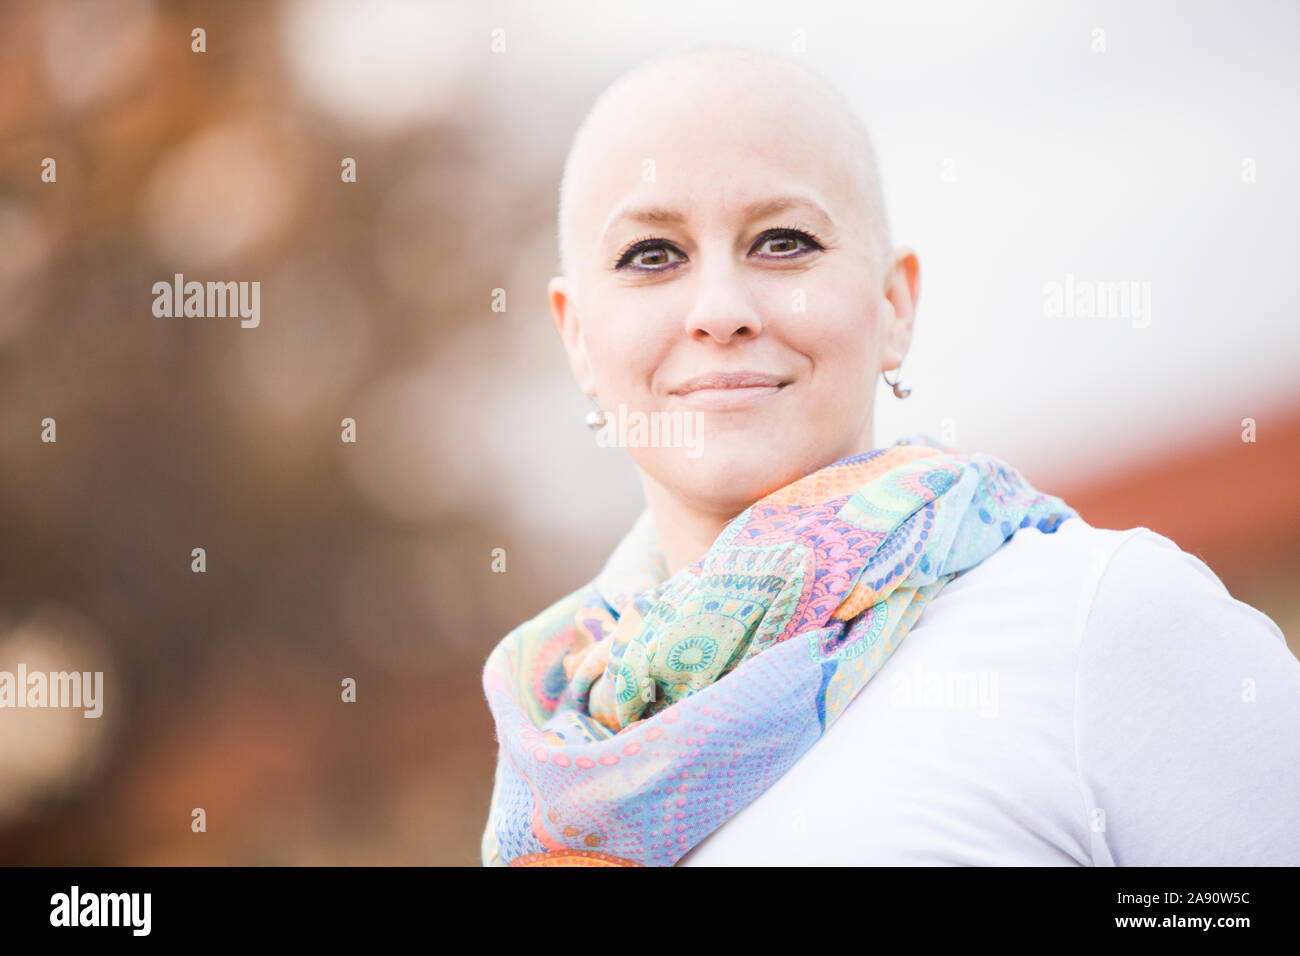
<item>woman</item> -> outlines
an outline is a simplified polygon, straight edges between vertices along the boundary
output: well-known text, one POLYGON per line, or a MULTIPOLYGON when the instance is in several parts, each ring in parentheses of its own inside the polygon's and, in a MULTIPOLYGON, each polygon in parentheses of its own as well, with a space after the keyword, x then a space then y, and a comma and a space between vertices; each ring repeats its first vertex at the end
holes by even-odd
POLYGON ((574 139, 560 194, 561 274, 549 286, 550 305, 577 381, 598 406, 590 425, 632 412, 681 426, 699 442, 624 440, 642 476, 648 508, 594 580, 504 637, 483 672, 501 751, 482 852, 484 864, 1029 864, 1300 863, 1300 665, 1269 618, 1230 597, 1208 567, 1153 531, 1092 529, 1061 499, 1035 491, 1009 464, 913 438, 877 448, 872 427, 875 379, 899 369, 909 347, 920 278, 916 254, 892 245, 869 138, 850 106, 821 78, 787 60, 733 48, 703 48, 650 63, 625 76, 602 96, 574 139))

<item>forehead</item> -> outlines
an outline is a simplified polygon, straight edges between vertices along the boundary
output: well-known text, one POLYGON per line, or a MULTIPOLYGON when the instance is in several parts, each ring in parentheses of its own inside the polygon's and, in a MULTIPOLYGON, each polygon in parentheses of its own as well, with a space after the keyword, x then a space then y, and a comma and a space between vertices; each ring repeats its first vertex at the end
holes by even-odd
POLYGON ((786 211, 813 214, 819 206, 841 233, 865 226, 861 156, 854 156, 855 135, 842 103, 821 84, 785 66, 747 65, 738 70, 704 62, 679 70, 660 70, 635 78, 598 104, 576 149, 572 164, 571 223, 580 255, 592 251, 627 219, 626 210, 652 210, 700 226, 733 221, 784 200, 786 211))

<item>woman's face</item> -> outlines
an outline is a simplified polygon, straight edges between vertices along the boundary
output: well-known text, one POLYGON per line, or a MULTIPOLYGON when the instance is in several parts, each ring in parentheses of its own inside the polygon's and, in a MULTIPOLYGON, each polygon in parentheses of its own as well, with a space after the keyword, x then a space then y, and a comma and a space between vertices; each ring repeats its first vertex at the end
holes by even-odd
POLYGON ((903 267, 885 276, 872 210, 855 163, 842 149, 851 141, 825 102, 776 82, 760 89, 696 76, 669 78, 628 91, 594 128, 571 175, 581 176, 573 198, 574 275, 553 280, 550 300, 580 383, 612 417, 635 424, 639 412, 648 429, 627 431, 628 451, 645 474, 690 507, 732 516, 766 494, 843 456, 872 448, 873 399, 879 374, 900 364, 908 344, 916 279, 916 258, 905 253, 903 267), (661 425, 680 438, 679 447, 654 447, 661 425))

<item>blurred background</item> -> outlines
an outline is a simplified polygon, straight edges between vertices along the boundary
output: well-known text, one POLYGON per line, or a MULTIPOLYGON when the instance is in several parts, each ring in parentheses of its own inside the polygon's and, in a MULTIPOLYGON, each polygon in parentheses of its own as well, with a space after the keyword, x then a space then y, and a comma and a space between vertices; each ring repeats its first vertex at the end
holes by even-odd
POLYGON ((1300 633, 1300 295, 1296 290, 1298 8, 1288 3, 1177 3, 523 3, 330 0, 201 3, 48 1, 0 9, 0 670, 103 670, 105 715, 89 721, 77 710, 0 710, 0 864, 477 864, 496 749, 479 679, 484 658, 505 632, 592 577, 643 506, 633 466, 621 450, 596 448, 545 304, 545 283, 556 270, 556 190, 568 141, 595 96, 622 71, 675 45, 729 41, 802 57, 851 96, 876 137, 895 237, 919 250, 923 279, 915 341, 901 374, 911 398, 878 393, 877 444, 916 430, 1001 457, 1102 528, 1152 527, 1210 564, 1234 596, 1270 614, 1297 650, 1300 633), (261 281, 261 323, 153 316, 153 282, 261 281), (1065 280, 1150 282, 1150 321, 1046 316, 1044 286, 1065 280), (357 703, 340 704, 342 678, 357 680, 357 703), (339 440, 344 417, 357 420, 356 444, 339 440), (207 833, 190 832, 194 807, 206 809, 207 833), (56 419, 57 443, 41 442, 42 419, 56 419), (194 547, 206 549, 206 573, 191 572, 194 547), (507 574, 492 573, 494 548, 505 549, 507 574), (356 160, 356 183, 340 180, 343 159, 356 160), (506 289, 507 311, 492 311, 493 289, 506 289))

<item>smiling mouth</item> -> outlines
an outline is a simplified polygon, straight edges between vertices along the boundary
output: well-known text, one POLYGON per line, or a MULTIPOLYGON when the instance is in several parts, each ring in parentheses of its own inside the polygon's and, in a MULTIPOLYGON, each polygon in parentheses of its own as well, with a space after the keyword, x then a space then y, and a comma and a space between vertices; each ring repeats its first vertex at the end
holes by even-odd
POLYGON ((768 374, 739 372, 735 373, 717 373, 697 377, 684 383, 670 394, 688 406, 702 410, 727 410, 748 408, 776 394, 789 385, 789 381, 768 374))
POLYGON ((677 395, 686 404, 702 410, 723 410, 744 408, 755 404, 781 391, 786 386, 746 386, 748 387, 704 388, 677 395))

